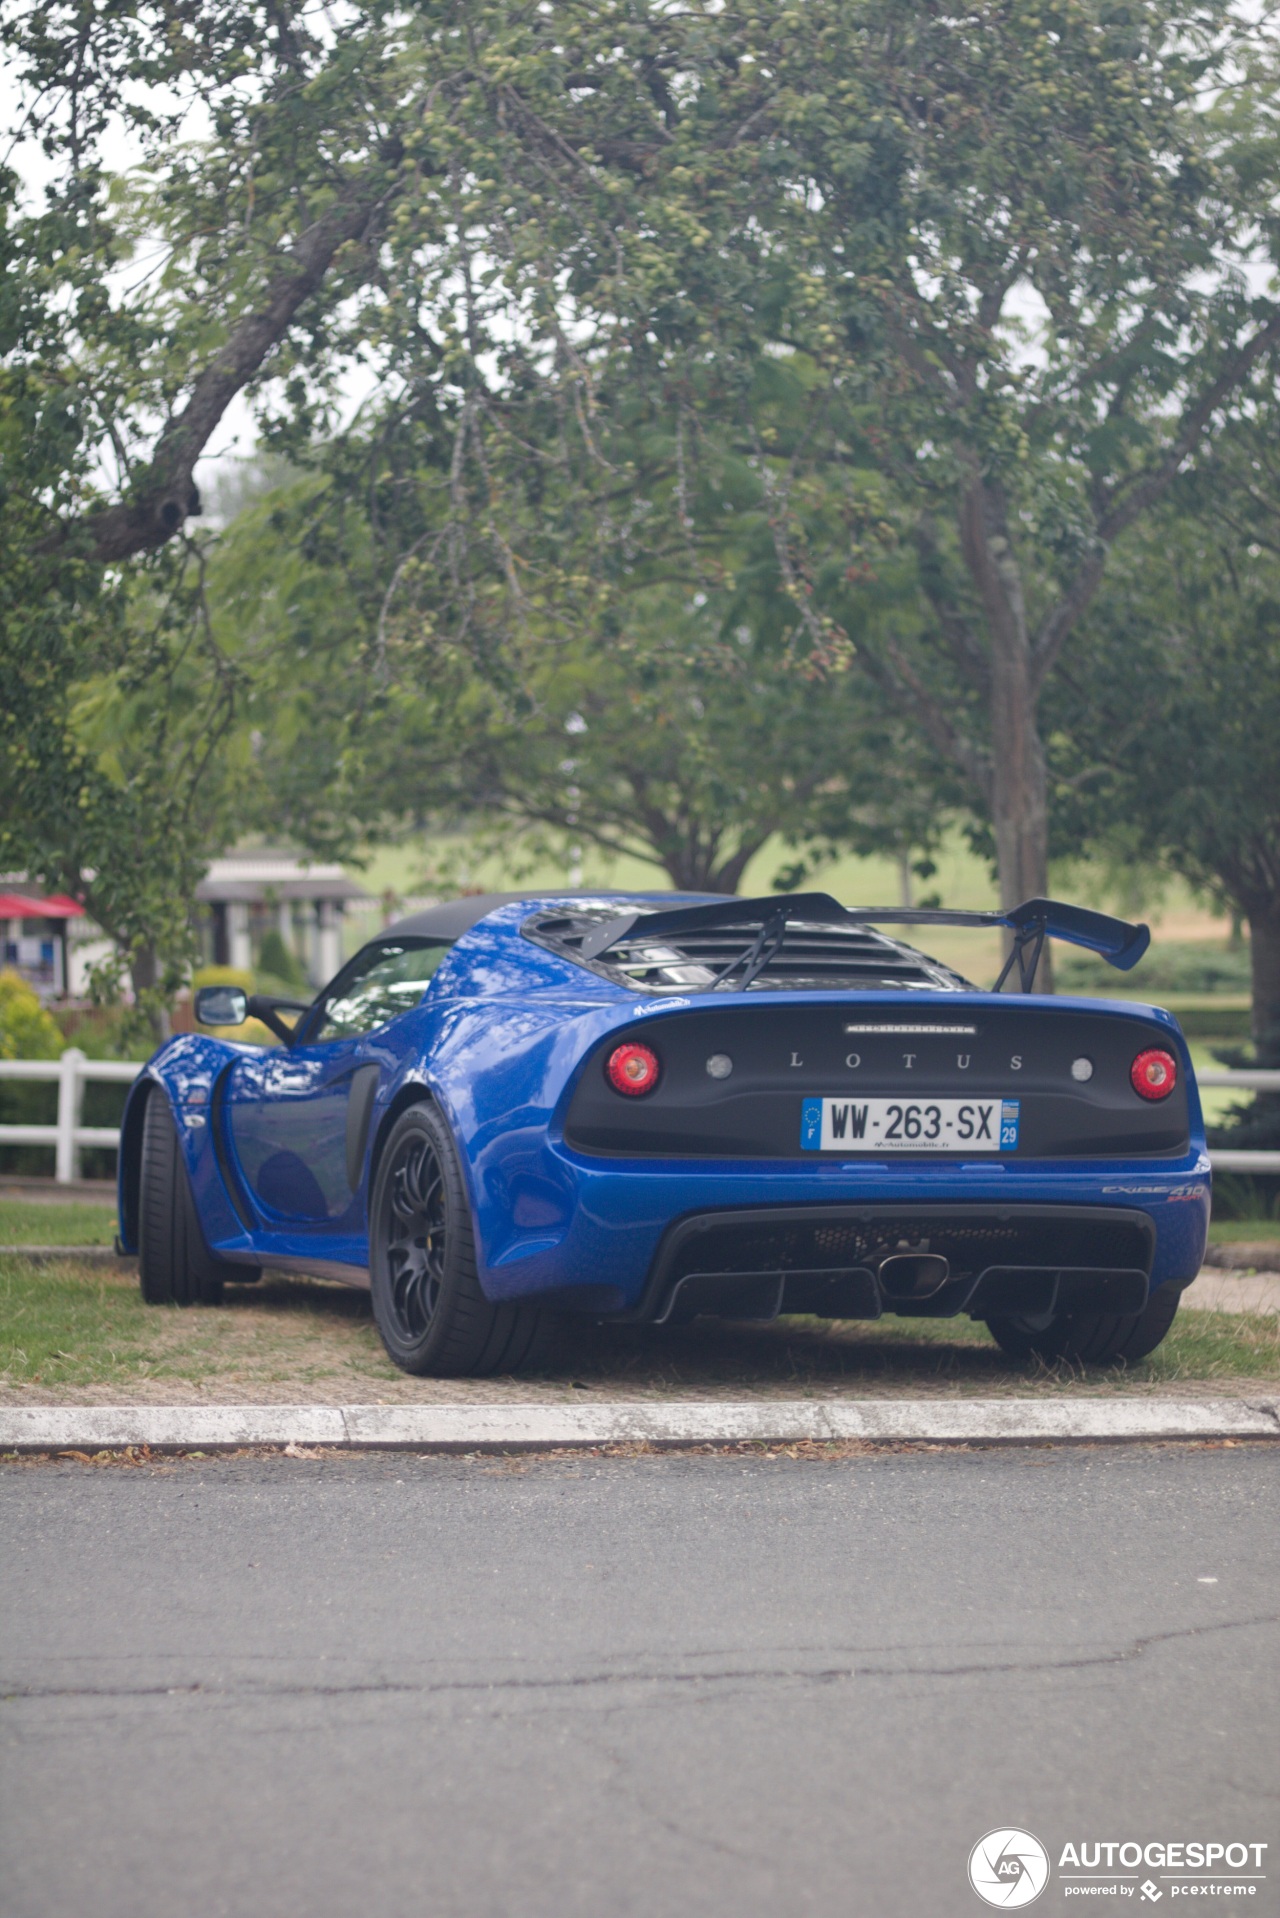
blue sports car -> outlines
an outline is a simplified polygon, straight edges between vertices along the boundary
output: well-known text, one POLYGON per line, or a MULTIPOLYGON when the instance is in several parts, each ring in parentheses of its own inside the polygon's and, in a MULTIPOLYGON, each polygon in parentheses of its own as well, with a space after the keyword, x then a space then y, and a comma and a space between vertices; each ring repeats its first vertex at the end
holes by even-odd
POLYGON ((195 1033, 174 1037, 153 1056, 129 1096, 119 1159, 120 1240, 138 1255, 144 1298, 155 1303, 209 1302, 271 1265, 367 1285, 389 1356, 411 1373, 466 1374, 515 1369, 562 1314, 668 1324, 703 1314, 764 1321, 784 1312, 870 1320, 884 1313, 981 1318, 1010 1353, 1096 1362, 1140 1359, 1160 1342, 1204 1254, 1211 1189, 1202 1118, 1186 1044, 1173 1017, 1146 1005, 1029 993, 1045 937, 1072 940, 1127 971, 1148 946, 1147 928, 1042 899, 1001 914, 852 909, 816 892, 754 899, 669 895, 467 896, 400 920, 366 945, 307 1007, 210 986, 196 997, 199 1021, 228 1030, 255 1016, 281 1041, 267 1048, 195 1033), (878 928, 894 922, 1005 927, 1012 949, 997 988, 986 992, 878 928))

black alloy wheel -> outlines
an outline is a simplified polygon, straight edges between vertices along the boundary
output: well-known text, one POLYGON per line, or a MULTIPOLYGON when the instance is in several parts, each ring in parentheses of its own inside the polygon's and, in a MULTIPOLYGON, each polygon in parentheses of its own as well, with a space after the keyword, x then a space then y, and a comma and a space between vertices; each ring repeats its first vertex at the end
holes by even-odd
POLYGON ((396 1152, 387 1194, 388 1212, 385 1248, 388 1305, 399 1338, 407 1342, 421 1340, 436 1316, 445 1275, 444 1259, 447 1233, 443 1171, 437 1151, 427 1135, 415 1128, 404 1137, 396 1152))
POLYGON ((530 1358, 541 1329, 543 1315, 533 1305, 493 1304, 484 1295, 478 1279, 472 1222, 458 1156, 445 1121, 436 1107, 424 1104, 408 1108, 395 1123, 379 1159, 370 1208, 370 1279, 374 1316, 389 1357, 404 1370, 417 1375, 462 1376, 514 1370, 530 1358))

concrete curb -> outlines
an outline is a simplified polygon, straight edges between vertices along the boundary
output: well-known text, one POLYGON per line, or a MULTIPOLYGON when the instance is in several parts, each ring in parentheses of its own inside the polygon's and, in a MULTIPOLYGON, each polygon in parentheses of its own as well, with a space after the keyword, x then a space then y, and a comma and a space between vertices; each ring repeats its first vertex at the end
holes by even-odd
POLYGON ((428 1452, 508 1451, 644 1443, 660 1446, 848 1440, 888 1443, 972 1444, 1280 1438, 1280 1401, 1126 1399, 1041 1401, 1026 1399, 706 1402, 380 1406, 37 1406, 0 1408, 0 1451, 93 1451, 145 1446, 157 1450, 212 1450, 254 1446, 323 1446, 347 1449, 411 1449, 428 1452))

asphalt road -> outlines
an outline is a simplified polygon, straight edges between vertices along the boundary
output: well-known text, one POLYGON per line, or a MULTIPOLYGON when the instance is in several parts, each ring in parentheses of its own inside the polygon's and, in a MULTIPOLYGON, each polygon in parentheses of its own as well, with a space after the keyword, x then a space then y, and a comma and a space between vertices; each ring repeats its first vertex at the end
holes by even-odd
MULTIPOLYGON (((0 1470, 0 1910, 5 1918, 408 1918, 408 1913, 527 1918, 782 1918, 815 1912, 917 1918, 984 1910, 965 1880, 970 1846, 993 1826, 1025 1826, 1057 1857, 1065 1842, 1204 1839, 1270 1843, 1271 1874, 1238 1909, 1279 1912, 1280 1447, 1241 1447, 890 1454, 833 1462, 695 1457, 507 1462, 369 1457, 314 1463, 281 1459, 176 1463, 163 1470, 30 1465, 0 1470)), ((1036 1912, 1074 1908, 1056 1872, 1036 1912)))

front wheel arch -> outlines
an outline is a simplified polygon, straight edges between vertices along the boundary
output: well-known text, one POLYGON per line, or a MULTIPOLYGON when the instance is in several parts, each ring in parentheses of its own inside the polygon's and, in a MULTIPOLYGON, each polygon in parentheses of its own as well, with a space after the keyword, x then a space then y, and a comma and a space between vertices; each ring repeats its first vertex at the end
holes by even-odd
POLYGON ((147 1106, 152 1098, 166 1096, 163 1087, 149 1075, 145 1075, 131 1087, 122 1121, 118 1157, 117 1180, 120 1243, 126 1252, 137 1252, 141 1193, 142 1151, 147 1106))

